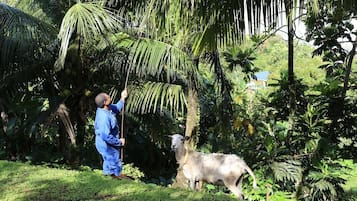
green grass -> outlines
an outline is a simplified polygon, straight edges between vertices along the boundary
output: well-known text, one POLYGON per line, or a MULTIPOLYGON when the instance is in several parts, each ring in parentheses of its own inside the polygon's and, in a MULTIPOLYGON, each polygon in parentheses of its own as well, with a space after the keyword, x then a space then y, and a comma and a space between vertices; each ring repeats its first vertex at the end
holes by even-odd
POLYGON ((195 200, 218 200, 222 201, 227 200, 236 200, 231 194, 217 195, 207 193, 190 191, 188 190, 165 187, 139 182, 124 180, 114 180, 107 176, 103 176, 100 170, 88 171, 78 171, 50 168, 42 166, 37 166, 16 162, 0 161, 0 199, 8 201, 17 200, 34 200, 38 201, 43 200, 59 201, 72 200, 116 200, 139 201, 162 201, 195 200))
POLYGON ((345 191, 350 194, 352 194, 357 200, 357 163, 353 163, 352 160, 346 160, 345 163, 345 165, 347 165, 352 169, 348 171, 349 175, 349 176, 345 178, 347 181, 345 185, 344 186, 345 191))
MULTIPOLYGON (((188 200, 193 201, 197 200, 202 201, 227 201, 236 200, 232 194, 213 194, 201 192, 195 192, 187 190, 168 187, 164 187, 153 184, 146 184, 138 181, 118 180, 114 180, 107 176, 103 176, 100 170, 96 170, 78 171, 62 169, 50 168, 43 166, 37 166, 16 162, 0 161, 0 200, 8 201, 17 200, 15 201, 29 200, 40 201, 44 200, 59 201, 63 201, 101 200, 145 201, 184 201, 188 200)), ((347 193, 357 198, 357 164, 350 163, 351 169, 347 178, 347 182, 344 188, 347 193)))

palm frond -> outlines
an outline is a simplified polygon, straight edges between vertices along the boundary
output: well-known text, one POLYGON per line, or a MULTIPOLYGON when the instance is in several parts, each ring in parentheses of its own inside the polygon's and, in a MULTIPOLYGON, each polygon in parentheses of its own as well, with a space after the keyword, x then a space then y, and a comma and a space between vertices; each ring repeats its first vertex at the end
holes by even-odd
POLYGON ((193 75, 196 79, 198 75, 197 69, 193 66, 191 58, 183 51, 181 49, 170 44, 155 40, 142 38, 135 40, 128 38, 122 40, 118 44, 124 47, 130 48, 130 53, 133 67, 132 71, 139 77, 151 76, 160 78, 164 72, 166 74, 165 78, 167 82, 171 82, 179 77, 184 81, 188 79, 188 75, 193 75))
POLYGON ((52 26, 40 20, 17 9, 2 3, 0 3, 0 47, 1 51, 0 58, 0 63, 3 67, 14 61, 15 57, 19 60, 28 59, 23 57, 31 57, 31 52, 33 55, 35 50, 41 52, 55 38, 56 29, 52 26), (43 48, 42 50, 38 49, 43 48))
POLYGON ((186 99, 183 91, 181 85, 176 85, 164 83, 146 82, 143 86, 130 87, 130 96, 128 99, 128 104, 127 108, 129 112, 142 114, 149 113, 154 113, 158 111, 163 112, 161 111, 167 110, 171 112, 172 114, 183 113, 186 106, 186 99))
POLYGON ((58 37, 61 41, 61 45, 58 59, 56 62, 55 67, 59 69, 63 68, 69 44, 71 39, 76 35, 82 37, 85 41, 91 38, 103 35, 104 34, 116 30, 119 26, 121 24, 115 13, 103 7, 102 2, 89 2, 83 3, 79 2, 70 8, 63 19, 58 37))
POLYGON ((218 43, 216 35, 216 32, 212 25, 209 24, 204 28, 203 32, 199 32, 193 35, 192 40, 193 45, 192 46, 194 55, 197 56, 201 55, 204 51, 212 51, 216 49, 217 49, 218 43))
POLYGON ((36 18, 46 22, 55 26, 60 26, 56 23, 60 23, 63 17, 63 11, 69 9, 67 8, 69 3, 70 2, 58 1, 50 1, 28 0, 20 0, 22 1, 14 0, 2 0, 2 2, 4 2, 10 6, 18 9, 25 13, 26 13, 36 18))
MULTIPOLYGON (((193 23, 191 28, 202 35, 195 39, 195 54, 206 48, 211 49, 215 45, 218 47, 226 47, 227 45, 240 43, 243 39, 243 36, 247 33, 261 33, 262 29, 271 25, 276 25, 279 19, 278 17, 284 8, 282 4, 286 1, 280 0, 230 0, 226 1, 204 0, 198 0, 200 1, 195 1, 191 18, 186 18, 182 20, 187 19, 193 23)), ((183 1, 182 5, 189 4, 187 1, 183 1)))

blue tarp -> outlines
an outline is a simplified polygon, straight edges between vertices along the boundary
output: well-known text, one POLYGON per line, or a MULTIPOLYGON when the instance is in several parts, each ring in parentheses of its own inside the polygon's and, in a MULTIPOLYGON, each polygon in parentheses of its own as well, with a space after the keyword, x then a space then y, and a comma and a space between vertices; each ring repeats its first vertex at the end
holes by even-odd
POLYGON ((267 81, 268 79, 269 73, 270 75, 269 71, 261 71, 263 72, 258 72, 254 74, 256 78, 256 80, 258 80, 267 81))

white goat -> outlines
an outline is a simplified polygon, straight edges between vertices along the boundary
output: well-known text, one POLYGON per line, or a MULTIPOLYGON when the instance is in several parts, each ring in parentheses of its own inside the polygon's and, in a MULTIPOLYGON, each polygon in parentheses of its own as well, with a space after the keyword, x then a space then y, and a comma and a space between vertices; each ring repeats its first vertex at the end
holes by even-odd
POLYGON ((236 155, 232 154, 221 154, 217 153, 207 154, 199 152, 194 151, 185 147, 184 142, 185 139, 182 135, 176 134, 171 136, 171 149, 175 152, 175 156, 180 169, 182 168, 184 176, 189 180, 191 189, 195 191, 197 182, 201 183, 204 182, 215 184, 224 185, 234 194, 241 200, 243 196, 242 191, 242 186, 243 174, 247 172, 253 177, 253 187, 257 189, 256 179, 252 171, 244 161, 236 155))

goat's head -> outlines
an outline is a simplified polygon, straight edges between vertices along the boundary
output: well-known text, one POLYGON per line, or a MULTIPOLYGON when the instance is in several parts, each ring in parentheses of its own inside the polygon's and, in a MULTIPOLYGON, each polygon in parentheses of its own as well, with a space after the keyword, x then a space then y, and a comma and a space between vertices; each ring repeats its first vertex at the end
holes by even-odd
POLYGON ((182 135, 178 134, 176 134, 168 136, 171 137, 171 148, 174 152, 176 150, 181 146, 182 146, 185 139, 182 135))

